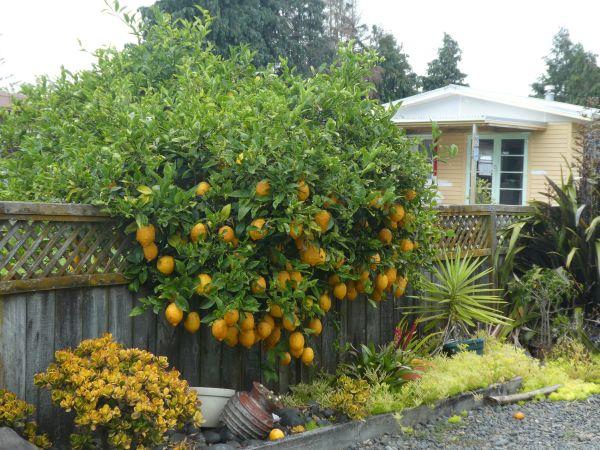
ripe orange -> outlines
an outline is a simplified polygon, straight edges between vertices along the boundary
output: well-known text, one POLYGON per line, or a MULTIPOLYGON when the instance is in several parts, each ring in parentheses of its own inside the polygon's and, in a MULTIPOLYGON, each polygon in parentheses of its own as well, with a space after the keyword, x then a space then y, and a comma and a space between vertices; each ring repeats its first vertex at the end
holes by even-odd
POLYGON ((417 193, 415 190, 411 189, 410 189, 406 191, 404 196, 408 202, 412 201, 417 197, 417 193))
POLYGON ((518 420, 523 420, 525 418, 525 414, 523 412, 519 411, 514 413, 513 417, 518 420))
POLYGON ((265 339, 265 343, 267 348, 274 348, 280 340, 281 336, 281 329, 279 326, 275 326, 272 331, 270 335, 265 339))
POLYGON ((170 256, 163 256, 158 259, 157 263, 157 267, 158 271, 165 275, 169 275, 173 273, 175 265, 174 257, 170 256))
POLYGON ((219 238, 228 243, 233 241, 235 238, 235 234, 233 228, 229 226, 226 225, 221 227, 218 231, 219 238))
POLYGON ((346 298, 350 301, 354 301, 358 295, 358 292, 356 288, 356 283, 351 280, 346 283, 347 285, 347 291, 346 298))
POLYGON ((289 345, 290 349, 294 350, 298 350, 303 348, 305 344, 305 340, 303 334, 297 331, 292 333, 291 332, 289 339, 289 345))
POLYGON ((398 222, 403 219, 404 215, 405 215, 405 211, 402 205, 396 204, 390 208, 389 216, 390 220, 395 221, 393 222, 398 222))
POLYGON ((307 200, 310 194, 310 189, 308 185, 302 180, 301 179, 298 183, 297 194, 298 200, 303 201, 307 200))
POLYGON ((395 289, 394 293, 394 297, 396 298, 399 298, 403 296, 405 292, 405 288, 399 286, 395 289))
POLYGON ((285 366, 289 365, 291 362, 291 356, 289 352, 286 352, 281 356, 280 361, 280 365, 285 366))
POLYGON ((199 284, 198 284, 196 288, 196 292, 200 295, 204 295, 209 293, 211 289, 211 285, 212 277, 207 274, 203 273, 198 275, 199 284))
POLYGON ((238 343, 238 339, 239 331, 237 327, 233 326, 227 328, 227 334, 225 338, 225 340, 226 344, 230 347, 235 347, 238 343))
POLYGON ((378 274, 375 278, 375 282, 374 285, 376 290, 382 291, 387 288, 388 283, 388 279, 386 275, 382 274, 378 274))
POLYGON ((140 227, 136 230, 136 239, 142 246, 146 246, 154 242, 155 238, 155 228, 152 224, 140 227))
POLYGON ((212 334, 218 341, 222 341, 223 340, 227 337, 228 329, 226 322, 222 319, 218 319, 213 322, 211 329, 212 334))
POLYGON ((165 310, 165 317, 168 322, 174 327, 180 323, 183 318, 183 312, 174 302, 169 304, 165 310))
MULTIPOLYGON (((144 258, 149 262, 156 258, 158 254, 158 248, 154 242, 151 242, 151 243, 143 247, 143 250, 144 258)), ((74 259, 74 264, 78 263, 79 262, 74 259)))
POLYGON ((309 323, 308 328, 312 329, 314 333, 312 333, 316 336, 320 335, 322 331, 322 324, 321 320, 317 318, 313 318, 309 323))
POLYGON ((292 283, 292 287, 297 288, 302 281, 303 277, 300 271, 292 271, 291 273, 290 271, 290 276, 292 283))
POLYGON ((228 326, 232 326, 236 324, 238 322, 239 318, 239 313, 237 309, 233 309, 231 310, 230 310, 225 313, 223 318, 228 326))
POLYGON ((193 242, 197 242, 200 238, 204 239, 207 233, 207 229, 206 226, 202 223, 196 223, 190 232, 190 240, 193 242))
POLYGON ((259 276, 252 284, 252 285, 251 289, 253 294, 257 294, 264 293, 267 287, 265 278, 263 276, 259 276))
POLYGON ((365 293, 366 287, 366 282, 367 281, 360 279, 356 282, 355 286, 356 286, 355 288, 358 294, 359 293, 365 293))
POLYGON ((253 329, 244 330, 239 334, 239 338, 238 339, 240 344, 245 347, 249 349, 250 348, 255 344, 256 340, 256 335, 254 329, 252 328, 253 329))
POLYGON ((377 253, 373 254, 370 259, 371 261, 371 269, 375 269, 377 265, 379 265, 381 261, 381 258, 379 254, 377 253))
POLYGON ((292 239, 297 239, 302 235, 303 231, 303 225, 292 222, 290 225, 290 230, 289 234, 292 239))
POLYGON ((376 191, 377 195, 369 202, 369 207, 374 208, 381 208, 383 205, 381 194, 379 191, 376 191))
POLYGON ((184 327, 188 332, 193 334, 193 333, 197 332, 201 325, 201 320, 199 314, 196 312, 190 312, 187 316, 184 322, 184 327))
POLYGON ((291 332, 294 331, 297 327, 299 323, 297 316, 294 313, 293 320, 294 321, 289 320, 289 318, 285 317, 283 319, 283 328, 291 332))
POLYGON ((304 347, 298 349, 294 349, 290 348, 289 353, 290 351, 291 356, 297 359, 300 358, 304 350, 304 347))
POLYGON ((397 277, 397 272, 396 268, 392 267, 385 269, 385 274, 388 280, 388 284, 387 286, 388 290, 396 281, 397 277))
POLYGON ((272 441, 283 439, 285 436, 284 432, 282 430, 275 428, 271 430, 269 434, 269 440, 272 441))
POLYGON ((270 335, 273 330, 273 325, 267 321, 264 320, 258 323, 257 332, 261 339, 265 339, 266 338, 270 335))
POLYGON ((340 283, 341 283, 341 281, 340 277, 336 274, 333 274, 328 277, 328 284, 333 287, 334 286, 340 283))
POLYGON ((256 195, 261 196, 267 196, 270 194, 271 190, 271 186, 269 181, 267 180, 262 180, 257 183, 255 189, 256 195))
POLYGON ((405 289, 408 283, 408 279, 406 277, 400 276, 399 276, 396 281, 397 281, 397 285, 403 289, 405 289))
POLYGON ((242 317, 244 317, 240 324, 240 328, 244 331, 252 330, 254 327, 255 323, 253 314, 249 312, 245 312, 242 317))
POLYGON ((279 289, 281 290, 285 290, 287 286, 287 282, 291 280, 290 272, 286 271, 279 271, 277 275, 277 284, 279 289))
POLYGON ((204 181, 199 183, 196 189, 196 195, 198 196, 202 196, 209 192, 211 188, 210 184, 204 181))
POLYGON ((414 245, 412 241, 409 239, 402 239, 400 242, 400 250, 403 252, 410 252, 414 249, 414 245))
POLYGON ((301 356, 301 360, 306 366, 311 365, 314 359, 314 352, 312 348, 310 347, 306 347, 303 352, 301 356))
POLYGON ((315 214, 314 219, 317 224, 320 228, 323 233, 327 231, 328 230, 331 219, 331 215, 328 211, 324 210, 321 210, 315 214))
POLYGON ((259 218, 252 221, 251 226, 257 229, 252 229, 249 233, 250 238, 254 241, 259 240, 263 238, 268 234, 268 230, 264 228, 266 222, 264 218, 259 218))
POLYGON ((339 283, 334 287, 333 292, 334 297, 338 299, 338 300, 342 300, 345 298, 347 291, 347 287, 345 283, 339 283))
POLYGON ((269 313, 272 317, 276 318, 280 318, 283 317, 283 312, 280 306, 278 305, 271 305, 269 308, 269 313))
POLYGON ((392 241, 392 233, 388 228, 384 228, 379 231, 378 236, 379 240, 385 245, 389 245, 392 241))
POLYGON ((331 298, 328 293, 323 293, 319 298, 319 303, 320 307, 324 312, 328 312, 330 310, 332 301, 331 302, 331 298))
POLYGON ((398 229, 398 226, 399 222, 391 221, 389 221, 389 228, 393 229, 395 229, 393 230, 398 229))
POLYGON ((273 329, 275 326, 275 322, 274 318, 270 315, 269 314, 265 314, 262 319, 262 321, 264 321, 270 324, 273 329))
POLYGON ((305 250, 301 252, 301 261, 312 266, 320 265, 324 263, 326 259, 326 254, 323 249, 311 244, 305 250))
POLYGON ((377 302, 381 301, 383 298, 383 292, 379 290, 375 289, 372 293, 371 295, 371 299, 377 302))

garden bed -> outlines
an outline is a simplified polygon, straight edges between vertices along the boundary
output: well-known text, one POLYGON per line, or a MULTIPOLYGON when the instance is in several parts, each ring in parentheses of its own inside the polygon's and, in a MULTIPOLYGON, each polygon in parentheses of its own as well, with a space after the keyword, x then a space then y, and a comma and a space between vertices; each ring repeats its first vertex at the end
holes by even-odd
POLYGON ((377 437, 385 433, 399 433, 402 427, 410 427, 417 424, 435 421, 443 417, 455 414, 482 406, 486 396, 495 395, 505 395, 517 392, 521 387, 522 379, 518 377, 504 383, 493 385, 487 388, 441 400, 431 407, 424 405, 402 411, 401 415, 390 413, 372 416, 363 421, 355 421, 323 427, 303 433, 286 437, 282 440, 246 447, 250 449, 271 448, 284 449, 341 449, 358 442, 377 437))

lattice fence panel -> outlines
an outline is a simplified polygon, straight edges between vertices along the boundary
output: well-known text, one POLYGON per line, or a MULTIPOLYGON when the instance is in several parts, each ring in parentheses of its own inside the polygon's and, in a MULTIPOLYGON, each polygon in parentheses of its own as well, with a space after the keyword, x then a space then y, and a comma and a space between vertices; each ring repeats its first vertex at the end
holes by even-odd
POLYGON ((489 240, 489 236, 490 216, 478 215, 464 213, 455 215, 443 214, 439 215, 439 221, 440 225, 448 234, 442 238, 440 246, 449 253, 454 252, 460 249, 462 253, 483 254, 491 248, 489 240))

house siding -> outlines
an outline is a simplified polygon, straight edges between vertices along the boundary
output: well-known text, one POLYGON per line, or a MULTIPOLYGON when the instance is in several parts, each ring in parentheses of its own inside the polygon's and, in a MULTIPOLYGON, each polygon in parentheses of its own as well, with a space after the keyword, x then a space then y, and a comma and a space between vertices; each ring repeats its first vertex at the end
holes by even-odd
MULTIPOLYGON (((542 193, 547 191, 546 175, 556 182, 560 182, 561 176, 561 169, 566 170, 565 160, 572 163, 577 152, 577 127, 570 123, 548 123, 546 130, 530 132, 528 142, 527 175, 527 201, 535 199, 544 199, 542 193)), ((459 150, 456 156, 438 164, 438 181, 441 204, 467 204, 466 198, 467 170, 467 143, 471 130, 464 130, 448 129, 443 131, 440 143, 444 146, 455 144, 459 150)), ((495 132, 488 129, 480 129, 480 133, 489 134, 495 132)), ((496 131, 500 133, 508 130, 496 131)))

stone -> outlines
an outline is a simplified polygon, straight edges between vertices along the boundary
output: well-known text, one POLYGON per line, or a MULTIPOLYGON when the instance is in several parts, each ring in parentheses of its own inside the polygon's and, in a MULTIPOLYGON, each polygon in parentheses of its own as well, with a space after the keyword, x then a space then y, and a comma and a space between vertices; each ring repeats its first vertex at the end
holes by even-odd
POLYGON ((222 442, 235 441, 239 441, 239 438, 226 427, 224 427, 220 432, 221 440, 222 442))
POLYGON ((331 422, 329 420, 325 419, 320 419, 316 421, 316 424, 321 427, 326 426, 332 425, 331 424, 331 422))
POLYGON ((186 435, 176 432, 171 435, 169 439, 172 443, 179 443, 185 440, 186 439, 186 435))
POLYGON ((13 430, 7 427, 0 427, 0 449, 21 450, 36 450, 37 447, 21 437, 13 430))
POLYGON ((213 430, 205 430, 204 432, 203 430, 203 435, 206 442, 206 443, 211 444, 215 444, 221 442, 221 435, 217 432, 213 430))
POLYGON ((322 414, 325 418, 329 419, 334 416, 335 413, 334 410, 327 408, 322 410, 322 414))
POLYGON ((276 411, 276 414, 281 418, 280 422, 282 425, 292 427, 300 425, 305 425, 306 419, 299 409, 295 408, 283 408, 276 411))

